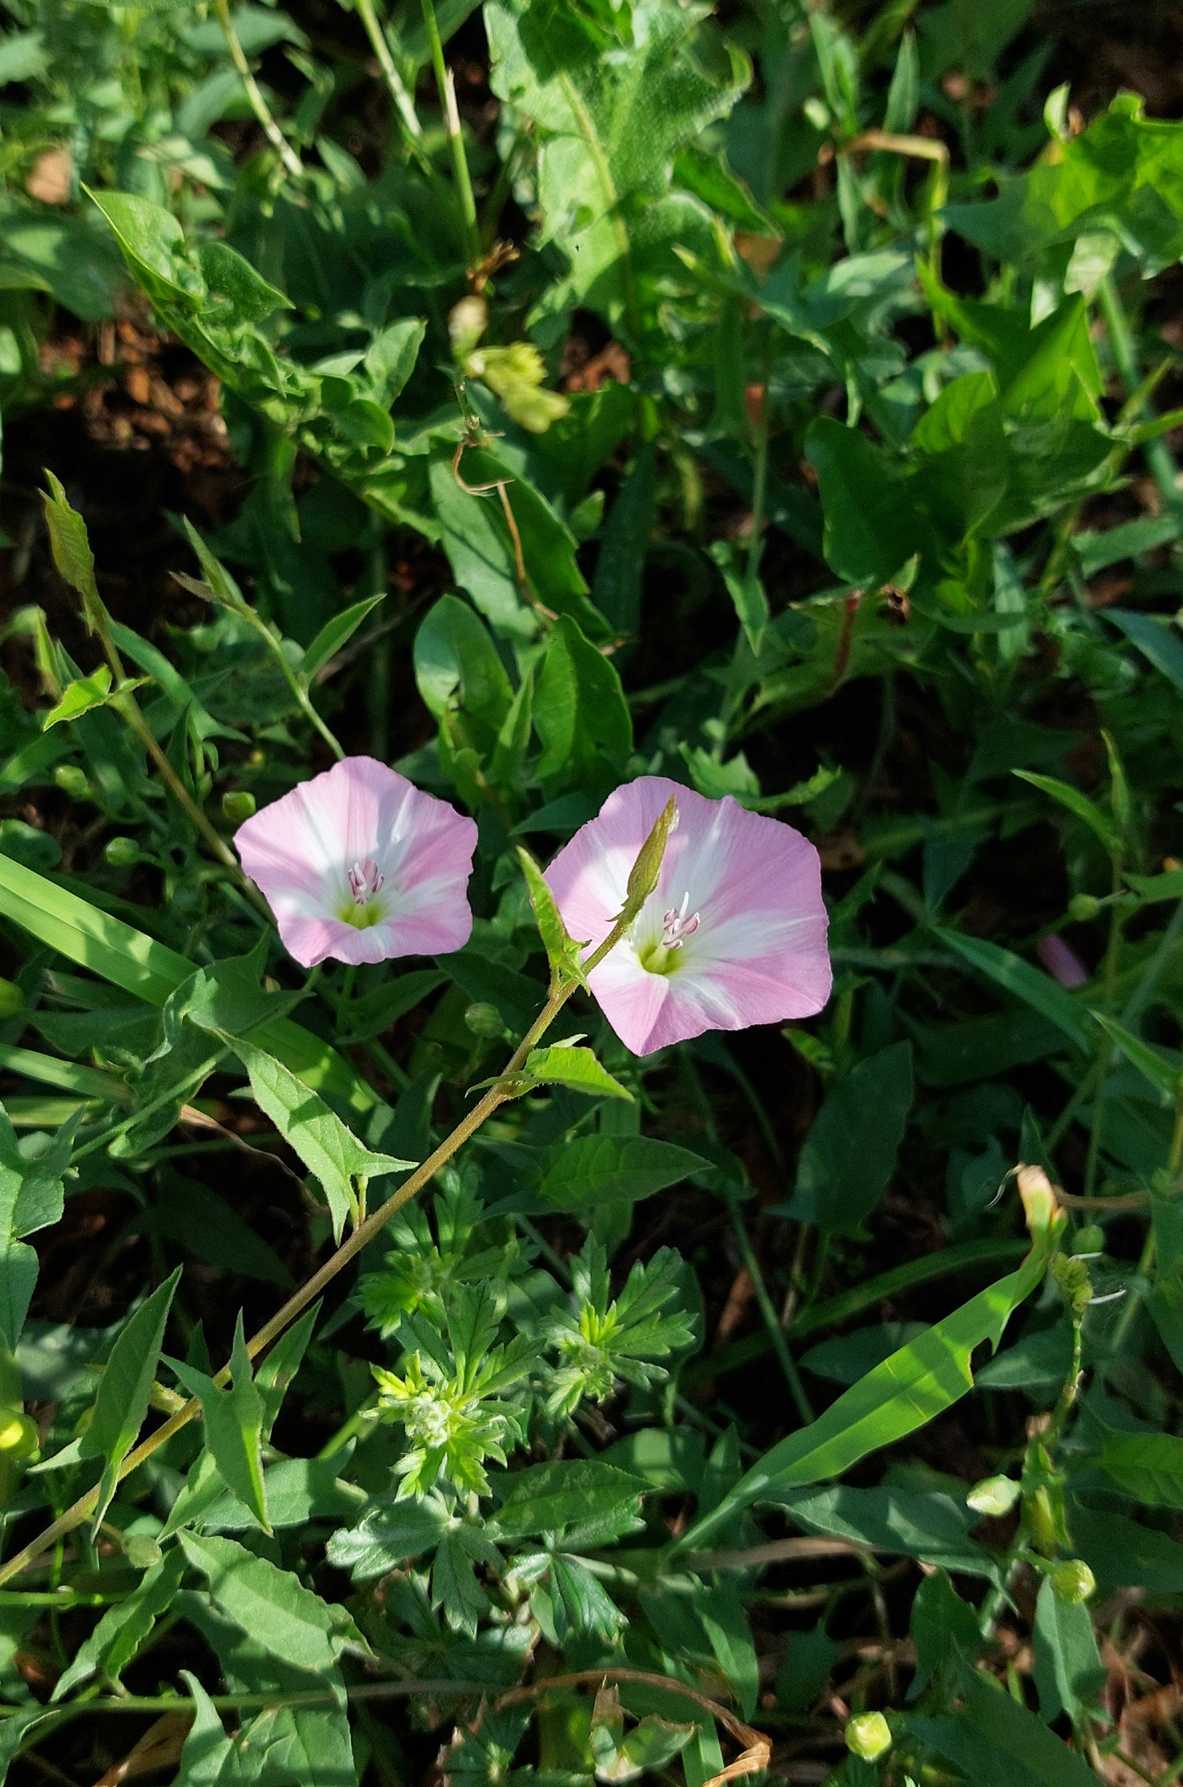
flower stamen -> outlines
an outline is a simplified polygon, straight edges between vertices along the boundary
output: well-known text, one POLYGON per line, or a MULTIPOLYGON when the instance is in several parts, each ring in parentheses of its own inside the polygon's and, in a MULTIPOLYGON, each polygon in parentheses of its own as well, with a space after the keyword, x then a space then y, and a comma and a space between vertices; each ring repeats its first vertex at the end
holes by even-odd
POLYGON ((686 938, 691 936, 700 928, 701 918, 698 911, 687 917, 690 896, 688 892, 683 895, 680 905, 667 910, 663 917, 663 929, 660 941, 662 946, 667 949, 681 949, 686 938))
POLYGON ((348 870, 347 879, 350 892, 356 905, 363 906, 379 892, 384 884, 385 878, 374 859, 367 858, 363 861, 355 861, 348 870))

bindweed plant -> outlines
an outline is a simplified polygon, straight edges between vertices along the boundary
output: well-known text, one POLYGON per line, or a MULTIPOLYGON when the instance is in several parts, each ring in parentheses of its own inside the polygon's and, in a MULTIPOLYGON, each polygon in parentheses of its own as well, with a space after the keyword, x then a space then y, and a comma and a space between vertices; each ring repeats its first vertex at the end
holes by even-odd
POLYGON ((5 0, 1 41, 0 399, 5 415, 0 773, 0 1781, 170 1779, 186 1787, 802 1782, 1058 1787, 1179 1779, 1183 1308, 1183 882, 1177 828, 1183 683, 1178 263, 1183 253, 1183 142, 1169 20, 1049 19, 1030 7, 687 6, 676 0, 74 4, 5 0))

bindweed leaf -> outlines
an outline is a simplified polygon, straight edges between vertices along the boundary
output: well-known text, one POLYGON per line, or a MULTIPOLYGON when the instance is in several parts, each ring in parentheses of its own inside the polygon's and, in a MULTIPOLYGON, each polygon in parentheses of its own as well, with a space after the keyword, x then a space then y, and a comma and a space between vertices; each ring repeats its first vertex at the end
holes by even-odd
POLYGON ((558 1085, 593 1096, 609 1097, 631 1101, 634 1095, 605 1069, 589 1047, 553 1045, 530 1050, 522 1071, 537 1083, 558 1085))
POLYGON ((47 731, 55 725, 72 721, 106 704, 111 697, 112 685, 112 672, 108 665, 102 665, 90 675, 76 679, 67 685, 57 703, 45 715, 42 722, 43 730, 47 731))
POLYGON ((325 624, 307 647, 299 670, 306 683, 310 682, 320 669, 327 665, 349 640, 370 614, 384 599, 383 593, 355 603, 325 624))
POLYGON ((648 1138, 602 1135, 581 1137, 556 1149, 544 1171, 539 1190, 542 1200, 553 1209, 587 1212, 605 1202, 635 1202, 668 1188, 693 1174, 709 1170, 709 1163, 686 1149, 648 1138))
POLYGON ((587 984, 581 958, 587 942, 572 939, 568 933, 550 888, 534 858, 524 847, 518 846, 516 854, 526 882, 528 896, 539 934, 546 952, 554 985, 559 986, 571 980, 586 988, 587 984))
POLYGON ((103 1468, 93 1520, 93 1530, 97 1531, 113 1498, 119 1479, 119 1468, 135 1440, 146 1413, 172 1300, 182 1272, 179 1266, 132 1315, 120 1331, 103 1372, 91 1419, 82 1437, 81 1456, 102 1458, 103 1468))
POLYGON ((265 1532, 271 1532, 260 1449, 265 1415, 264 1399, 253 1379, 250 1359, 246 1349, 242 1315, 239 1311, 231 1358, 231 1387, 224 1390, 197 1368, 175 1359, 167 1363, 190 1395, 200 1399, 206 1443, 225 1485, 245 1504, 265 1532))
POLYGON ((358 1212, 357 1181, 408 1169, 417 1163, 368 1150, 325 1102, 275 1057, 245 1041, 220 1032, 246 1068, 254 1099, 320 1184, 331 1212, 335 1240, 339 1240, 347 1219, 358 1212))

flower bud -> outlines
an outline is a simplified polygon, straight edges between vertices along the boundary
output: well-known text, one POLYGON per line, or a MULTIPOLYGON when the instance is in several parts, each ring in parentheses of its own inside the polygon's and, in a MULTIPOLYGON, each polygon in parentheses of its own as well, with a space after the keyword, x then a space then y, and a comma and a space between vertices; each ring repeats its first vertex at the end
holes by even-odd
POLYGON ((143 854, 134 840, 126 836, 118 835, 108 840, 103 852, 105 861, 112 867, 125 868, 133 866, 141 860, 143 854))
POLYGON ((223 794, 221 804, 222 815, 229 821, 236 824, 242 823, 253 816, 256 810, 255 797, 247 791, 233 790, 223 794))
POLYGON ((859 1714, 849 1720, 844 1729, 844 1740, 849 1751, 863 1760, 873 1763, 891 1748, 893 1739, 890 1727, 883 1714, 877 1711, 859 1714))
POLYGON ((493 1005, 483 1002, 475 1002, 467 1007, 464 1016, 465 1025, 471 1033, 479 1037, 494 1039, 501 1037, 504 1033, 506 1026, 500 1013, 493 1005))
POLYGON ((1082 1559, 1070 1559, 1057 1564, 1051 1572, 1049 1578, 1054 1593, 1060 1601, 1070 1604, 1079 1604, 1088 1600, 1095 1591, 1096 1585, 1094 1574, 1082 1559))
POLYGON ((1077 1231, 1072 1242, 1072 1250, 1075 1255, 1086 1257, 1103 1253, 1105 1246, 1105 1232, 1098 1224, 1090 1224, 1077 1231))
POLYGON ((626 885, 626 901, 620 917, 631 923, 657 885, 669 837, 678 824, 677 800, 671 797, 646 838, 631 868, 626 885))
POLYGON ((1061 1226, 1064 1219, 1055 1190, 1042 1166, 1026 1164, 1018 1167, 1016 1180, 1028 1228, 1033 1235, 1045 1234, 1052 1226, 1061 1226))
POLYGON ((967 1505, 976 1512, 985 1516, 1004 1516, 1013 1508, 1021 1493, 1020 1484, 1005 1475, 996 1475, 979 1481, 970 1488, 966 1496, 967 1505))
POLYGON ((10 980, 0 978, 0 1020, 12 1018, 22 1012, 26 1003, 24 994, 21 988, 10 980))
POLYGON ((10 1407, 0 1407, 0 1453, 14 1459, 33 1457, 40 1449, 40 1436, 36 1425, 23 1411, 10 1407))
POLYGON ((1102 903, 1097 897, 1086 894, 1075 894, 1070 901, 1068 908, 1068 917, 1075 922, 1087 922, 1097 917, 1102 908, 1102 903))
POLYGON ((74 800, 80 801, 92 798, 91 782, 82 769, 73 764, 61 764, 54 770, 54 781, 56 786, 74 800))

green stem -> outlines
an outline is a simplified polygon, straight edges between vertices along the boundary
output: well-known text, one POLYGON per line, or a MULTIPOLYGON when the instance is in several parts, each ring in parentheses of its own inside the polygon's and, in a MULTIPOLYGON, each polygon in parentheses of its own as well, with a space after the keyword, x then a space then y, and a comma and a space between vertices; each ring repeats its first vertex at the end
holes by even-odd
POLYGON ((214 0, 214 8, 226 41, 231 60, 242 82, 249 103, 259 124, 278 155, 287 173, 297 179, 302 178, 304 171, 299 157, 287 142, 267 103, 265 96, 256 81, 234 25, 228 0, 214 0))
MULTIPOLYGON (((1134 392, 1140 383, 1135 340, 1113 276, 1106 273, 1097 286, 1097 295, 1105 321, 1114 363, 1128 392, 1134 392)), ((1178 486, 1178 473, 1172 454, 1164 439, 1155 437, 1142 443, 1145 459, 1167 510, 1178 510, 1183 504, 1183 497, 1178 486)))
POLYGON ((413 149, 418 153, 421 128, 409 93, 395 65, 383 27, 377 17, 372 0, 355 0, 355 7, 374 52, 392 100, 396 114, 413 149))
MULTIPOLYGON (((336 1251, 247 1342, 248 1357, 254 1359, 271 1344, 330 1283, 387 1225, 396 1212, 422 1190, 496 1110, 515 1095, 505 1087, 576 989, 574 980, 552 987, 543 1008, 512 1055, 501 1077, 383 1205, 359 1223, 336 1251)), ((77 1499, 61 1516, 0 1567, 0 1585, 12 1579, 63 1536, 85 1522, 98 1503, 98 1486, 77 1499)), ((122 1459, 118 1475, 121 1482, 201 1413, 200 1399, 192 1398, 122 1459)), ((619 941, 634 916, 631 912, 619 919, 606 939, 584 964, 585 973, 593 969, 619 941)), ((213 1381, 222 1388, 230 1381, 230 1366, 224 1366, 213 1381)))
POLYGON ((444 61, 443 48, 433 0, 421 0, 423 15, 437 87, 444 111, 445 123, 464 227, 464 249, 469 269, 475 268, 481 260, 481 245, 475 200, 469 172, 455 96, 454 80, 444 61))
POLYGON ((776 1312, 768 1292, 764 1278, 738 1207, 732 1203, 731 1216, 741 1259, 749 1275, 766 1329, 799 1414, 806 1424, 813 1422, 814 1414, 776 1312))
MULTIPOLYGON (((1116 1053, 1115 1046, 1107 1036, 1099 1056, 1098 1081, 1093 1105, 1084 1184, 1084 1196, 1093 1196, 1100 1153, 1108 1076, 1116 1053)), ((1124 918, 1124 908, 1116 900, 1111 907, 1107 944, 1103 969, 1103 1005, 1107 1014, 1112 1014, 1116 1001, 1117 974, 1124 918)), ((1121 892, 1121 861, 1116 858, 1113 865, 1113 893, 1121 892)))

